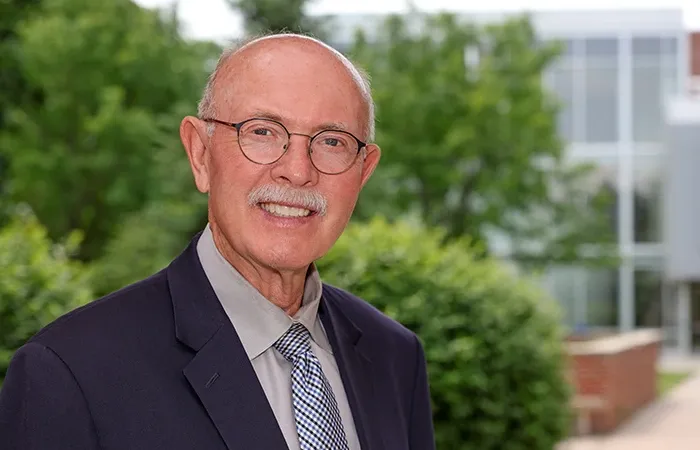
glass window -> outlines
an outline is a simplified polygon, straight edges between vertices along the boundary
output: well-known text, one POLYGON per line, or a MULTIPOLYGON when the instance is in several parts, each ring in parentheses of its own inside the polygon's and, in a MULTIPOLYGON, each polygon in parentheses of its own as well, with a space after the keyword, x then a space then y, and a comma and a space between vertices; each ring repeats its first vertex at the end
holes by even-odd
POLYGON ((566 140, 571 140, 573 136, 574 119, 573 118, 573 84, 574 86, 573 76, 574 72, 570 66, 565 64, 561 64, 554 67, 550 73, 550 88, 560 101, 560 107, 557 120, 558 122, 558 129, 561 137, 566 140))
POLYGON ((662 38, 657 36, 658 37, 636 37, 632 39, 632 53, 634 60, 637 57, 656 57, 662 54, 662 38))
POLYGON ((585 141, 593 143, 614 142, 618 140, 618 109, 619 101, 618 78, 618 70, 616 66, 596 65, 589 65, 585 72, 585 141))
POLYGON ((578 266, 552 266, 547 269, 546 284, 551 295, 559 304, 562 309, 563 320, 565 324, 573 329, 580 327, 593 328, 616 328, 618 323, 618 312, 619 280, 617 268, 586 268, 578 266))
POLYGON ((678 53, 678 37, 674 36, 651 36, 649 37, 634 37, 632 40, 632 53, 634 60, 636 57, 649 58, 658 58, 663 55, 671 56, 678 53))
POLYGON ((661 142, 664 120, 664 107, 665 99, 679 91, 678 74, 678 66, 676 61, 667 60, 663 61, 659 60, 656 65, 642 64, 634 64, 632 70, 632 100, 633 122, 633 137, 636 142, 661 142))
POLYGON ((659 37, 637 37, 632 39, 632 60, 634 64, 643 65, 657 66, 660 60, 677 60, 678 54, 678 37, 659 37))
POLYGON ((572 80, 574 96, 572 104, 572 120, 575 125, 575 130, 572 137, 574 141, 581 141, 593 143, 614 142, 618 140, 618 105, 619 101, 618 78, 618 38, 588 38, 580 42, 582 53, 576 60, 576 66, 577 72, 573 73, 572 80))
POLYGON ((660 271, 637 269, 634 274, 634 290, 635 312, 635 326, 639 328, 661 328, 663 324, 663 290, 662 275, 660 271))
POLYGON ((669 348, 676 348, 678 345, 678 316, 677 312, 678 308, 678 296, 676 287, 668 284, 662 287, 663 296, 662 297, 662 315, 664 342, 664 345, 669 348))
POLYGON ((603 268, 599 269, 589 269, 587 275, 587 312, 588 326, 593 327, 617 328, 618 319, 619 276, 617 268, 603 268))
POLYGON ((584 41, 585 54, 586 58, 604 58, 613 60, 616 64, 618 52, 618 38, 589 38, 584 41))
POLYGON ((645 243, 657 243, 662 241, 662 235, 663 181, 664 157, 660 155, 649 156, 643 155, 635 155, 633 172, 634 220, 634 234, 636 242, 645 243))
POLYGON ((636 142, 660 142, 662 126, 662 94, 661 87, 662 83, 660 65, 643 65, 635 64, 632 69, 632 100, 633 122, 633 137, 636 142))
POLYGON ((556 266, 548 268, 546 279, 547 289, 550 295, 558 302, 561 309, 564 324, 572 328, 576 327, 580 322, 577 317, 577 306, 586 300, 577 285, 580 284, 581 276, 581 269, 574 267, 556 266))
POLYGON ((644 249, 636 248, 633 256, 634 266, 636 269, 645 270, 652 270, 659 271, 663 269, 665 260, 663 250, 659 249, 655 251, 650 251, 648 248, 644 249))
POLYGON ((589 194, 588 202, 594 202, 600 207, 605 207, 603 214, 607 217, 610 237, 616 239, 618 235, 617 229, 619 220, 618 213, 619 190, 618 187, 618 156, 614 154, 603 157, 593 157, 581 155, 572 155, 571 162, 575 164, 579 163, 588 164, 594 164, 595 168, 591 172, 584 188, 589 194))
POLYGON ((677 55, 679 46, 678 43, 678 37, 662 37, 661 40, 661 54, 665 56, 674 57, 677 55))
POLYGON ((692 283, 690 295, 690 318, 691 345, 693 352, 698 352, 700 349, 700 285, 697 283, 692 283))
POLYGON ((679 48, 678 37, 668 36, 664 37, 658 36, 656 37, 636 37, 632 39, 632 58, 635 63, 644 63, 656 65, 659 59, 666 58, 674 59, 678 54, 679 48))
POLYGON ((666 97, 679 90, 678 77, 679 61, 677 57, 679 48, 678 43, 678 37, 637 37, 632 39, 632 100, 633 122, 633 137, 636 142, 660 142, 663 125, 663 117, 664 101, 666 97))
POLYGON ((680 92, 681 90, 678 78, 679 66, 676 58, 670 59, 666 58, 661 61, 661 80, 662 84, 661 86, 662 98, 668 98, 680 92))

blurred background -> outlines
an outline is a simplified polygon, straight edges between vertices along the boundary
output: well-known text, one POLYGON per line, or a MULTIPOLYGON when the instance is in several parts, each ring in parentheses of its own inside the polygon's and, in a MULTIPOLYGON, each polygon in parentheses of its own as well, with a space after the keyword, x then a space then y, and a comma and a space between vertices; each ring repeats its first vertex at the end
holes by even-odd
POLYGON ((196 191, 177 130, 183 115, 194 114, 207 77, 223 47, 258 32, 287 30, 318 35, 370 73, 377 110, 377 141, 384 151, 380 166, 362 195, 348 232, 320 265, 324 279, 359 294, 417 332, 427 345, 439 448, 548 448, 568 435, 587 410, 595 410, 592 428, 608 431, 657 398, 666 385, 685 378, 688 371, 656 373, 660 356, 690 361, 700 348, 700 177, 695 176, 700 162, 700 5, 696 2, 597 1, 565 2, 494 0, 477 5, 463 1, 217 0, 1 0, 0 9, 0 381, 15 350, 42 326, 68 311, 164 268, 206 223, 206 198, 196 191), (580 399, 608 399, 581 372, 575 357, 594 350, 572 350, 569 344, 629 336, 630 348, 644 348, 648 355, 626 368, 633 379, 646 366, 651 378, 629 394, 629 405, 602 408, 580 399))

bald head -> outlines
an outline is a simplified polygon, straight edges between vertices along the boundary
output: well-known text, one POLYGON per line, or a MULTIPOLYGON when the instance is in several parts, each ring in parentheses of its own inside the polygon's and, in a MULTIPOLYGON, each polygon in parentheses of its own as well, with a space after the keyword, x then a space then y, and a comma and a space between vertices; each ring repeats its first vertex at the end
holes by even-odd
MULTIPOLYGON (((275 34, 252 39, 224 50, 208 80, 203 96, 199 104, 198 113, 200 118, 215 118, 224 102, 236 102, 235 96, 230 95, 235 84, 243 79, 262 75, 269 71, 289 70, 291 65, 306 66, 313 75, 313 65, 325 69, 322 73, 330 73, 333 77, 327 82, 336 83, 348 83, 356 92, 358 101, 362 103, 362 139, 373 141, 375 132, 375 113, 368 76, 337 50, 318 40, 307 36, 295 34, 275 34), (286 68, 278 66, 283 60, 287 63, 286 68)), ((208 132, 213 133, 213 126, 209 126, 208 132)))

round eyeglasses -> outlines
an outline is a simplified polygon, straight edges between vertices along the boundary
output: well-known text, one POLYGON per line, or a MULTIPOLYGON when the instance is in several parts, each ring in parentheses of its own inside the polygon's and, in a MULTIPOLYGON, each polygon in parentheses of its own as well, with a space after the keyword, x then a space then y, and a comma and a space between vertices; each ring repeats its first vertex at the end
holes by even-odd
POLYGON ((272 119, 252 118, 236 123, 227 122, 212 118, 201 119, 206 122, 212 122, 237 129, 239 147, 244 156, 253 163, 264 165, 269 165, 281 159, 289 147, 289 142, 292 135, 304 136, 309 138, 308 154, 313 165, 319 172, 331 175, 339 174, 348 170, 354 163, 361 149, 367 145, 348 132, 337 130, 323 130, 312 136, 299 133, 290 133, 283 124, 272 119))

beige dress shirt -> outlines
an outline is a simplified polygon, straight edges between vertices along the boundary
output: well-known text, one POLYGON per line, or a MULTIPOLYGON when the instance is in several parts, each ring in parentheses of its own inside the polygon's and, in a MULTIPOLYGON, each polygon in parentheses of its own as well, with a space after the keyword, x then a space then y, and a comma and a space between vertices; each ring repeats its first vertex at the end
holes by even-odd
POLYGON ((301 322, 311 333, 311 349, 318 359, 335 395, 350 450, 359 450, 360 446, 346 394, 332 350, 317 312, 321 298, 322 284, 318 273, 314 267, 310 270, 306 281, 302 306, 293 319, 265 298, 234 269, 216 248, 209 225, 207 225, 197 245, 197 251, 204 270, 217 296, 233 325, 252 364, 290 450, 299 450, 291 393, 291 375, 292 365, 272 346, 295 321, 301 322))

